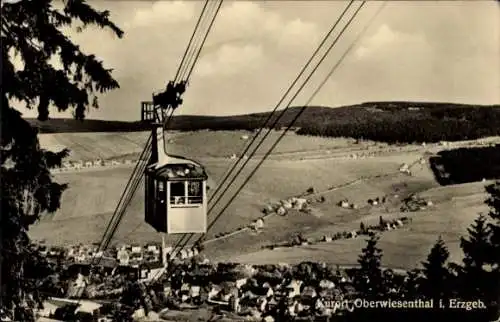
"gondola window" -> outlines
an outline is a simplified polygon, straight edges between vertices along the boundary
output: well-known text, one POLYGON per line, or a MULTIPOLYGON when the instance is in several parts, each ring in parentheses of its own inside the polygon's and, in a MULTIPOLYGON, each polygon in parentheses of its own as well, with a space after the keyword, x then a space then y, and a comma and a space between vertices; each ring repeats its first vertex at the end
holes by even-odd
POLYGON ((196 181, 192 182, 188 182, 188 196, 187 196, 189 205, 190 204, 201 204, 203 199, 202 190, 202 182, 200 181, 196 181))
POLYGON ((165 202, 165 197, 166 199, 165 192, 165 182, 163 181, 158 181, 157 184, 157 200, 161 203, 159 204, 164 204, 165 202))
POLYGON ((170 195, 170 203, 174 205, 186 204, 186 191, 185 182, 171 182, 170 185, 170 190, 171 188, 170 195))

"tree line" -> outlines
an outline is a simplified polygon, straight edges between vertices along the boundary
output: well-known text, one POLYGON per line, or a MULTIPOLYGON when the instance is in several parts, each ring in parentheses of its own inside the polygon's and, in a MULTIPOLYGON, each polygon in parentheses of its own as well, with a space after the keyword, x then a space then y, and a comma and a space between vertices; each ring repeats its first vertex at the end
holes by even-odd
POLYGON ((482 181, 482 179, 490 180, 500 178, 500 145, 494 145, 496 146, 481 147, 461 148, 441 151, 434 157, 430 157, 430 166, 438 182, 443 185, 482 181))
POLYGON ((449 141, 472 140, 490 136, 496 136, 500 134, 500 119, 494 119, 489 122, 476 120, 425 118, 423 119, 415 119, 402 122, 390 120, 365 120, 358 122, 339 124, 316 124, 312 123, 301 127, 296 133, 300 135, 306 135, 328 137, 348 137, 358 139, 365 139, 393 144, 400 143, 421 143, 425 142, 430 143, 444 141, 449 141))
MULTIPOLYGON (((309 107, 293 126, 299 128, 296 133, 300 135, 306 135, 326 137, 348 137, 358 139, 365 139, 389 143, 412 143, 471 140, 489 136, 500 135, 500 106, 485 106, 479 107, 450 104, 410 103, 397 102, 393 103, 367 103, 339 108, 309 107), (415 111, 408 110, 407 106, 424 106, 415 111)), ((259 129, 269 114, 226 117, 181 117, 172 124, 172 129, 183 131, 202 130, 223 131, 244 130, 253 131, 259 129)), ((291 121, 298 113, 298 108, 289 108, 278 121, 274 115, 265 128, 269 128, 276 122, 274 129, 282 129, 290 125, 291 121)))
MULTIPOLYGON (((397 102, 393 103, 379 103, 375 102, 337 108, 331 108, 311 106, 307 108, 293 126, 297 134, 328 137, 350 137, 358 139, 366 139, 390 143, 406 143, 452 141, 477 139, 483 137, 500 135, 500 108, 496 106, 484 106, 480 107, 451 104, 397 102), (413 106, 421 106, 416 110, 408 110, 413 106)), ((172 130, 185 131, 209 130, 214 131, 254 131, 259 129, 267 119, 266 128, 281 129, 286 128, 296 116, 300 108, 292 107, 287 110, 279 113, 281 117, 267 113, 232 116, 174 116, 169 128, 172 130)), ((30 120, 32 125, 39 128, 42 133, 76 132, 89 131, 109 132, 126 131, 143 131, 151 128, 147 123, 137 122, 125 122, 94 120, 83 121, 53 119, 42 122, 35 120, 30 120)))

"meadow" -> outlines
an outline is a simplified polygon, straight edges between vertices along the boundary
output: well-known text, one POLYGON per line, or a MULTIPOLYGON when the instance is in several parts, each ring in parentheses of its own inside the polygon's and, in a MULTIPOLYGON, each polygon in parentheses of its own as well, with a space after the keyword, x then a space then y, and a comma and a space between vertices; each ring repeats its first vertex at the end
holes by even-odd
MULTIPOLYGON (((40 134, 39 139, 41 146, 52 150, 62 149, 66 147, 70 148, 70 155, 66 160, 83 160, 133 158, 138 156, 143 149, 150 131, 120 133, 116 132, 45 134, 40 134)), ((228 158, 233 154, 239 155, 246 146, 254 133, 249 131, 199 131, 195 132, 170 132, 166 134, 168 153, 187 156, 193 158, 201 157, 205 159, 216 158, 228 158)), ((286 135, 272 154, 277 155, 290 152, 296 153, 322 150, 347 148, 355 141, 351 139, 340 139, 332 140, 328 138, 300 136, 296 135, 286 135)), ((282 133, 281 131, 271 131, 264 140, 267 131, 263 131, 256 140, 256 142, 264 141, 255 154, 262 156, 282 133)), ((254 150, 254 144, 247 154, 254 150)))
MULTIPOLYGON (((377 224, 380 216, 387 220, 403 216, 412 217, 412 221, 408 226, 395 230, 383 232, 378 246, 384 251, 382 265, 393 268, 411 269, 419 265, 426 257, 439 236, 445 241, 449 249, 451 261, 459 262, 462 258, 462 252, 459 246, 460 237, 465 235, 468 228, 480 212, 487 213, 487 208, 483 203, 486 197, 484 190, 484 183, 470 183, 461 185, 434 188, 424 191, 420 195, 433 201, 435 206, 431 208, 413 213, 401 213, 397 211, 386 213, 382 211, 371 211, 352 220, 347 220, 338 225, 332 225, 304 235, 308 237, 349 229, 357 229, 361 221, 368 225, 377 224)), ((280 248, 272 250, 261 250, 245 254, 221 256, 220 261, 232 261, 245 263, 264 264, 280 262, 293 263, 299 263, 303 261, 320 261, 342 265, 352 265, 356 263, 360 251, 365 245, 365 238, 359 238, 291 248, 280 248)))
MULTIPOLYGON (((207 240, 219 233, 232 231, 262 216, 261 210, 265 204, 300 194, 312 186, 325 197, 325 203, 314 205, 312 214, 291 212, 285 217, 274 216, 267 219, 261 233, 245 232, 207 244, 205 253, 213 259, 259 263, 268 261, 277 262, 292 262, 305 260, 326 261, 341 264, 354 263, 364 243, 362 238, 295 248, 269 251, 260 249, 265 245, 288 240, 299 233, 312 237, 347 229, 357 229, 360 222, 376 223, 380 215, 389 218, 400 215, 398 199, 385 208, 369 208, 366 203, 367 199, 397 194, 402 198, 411 193, 418 193, 433 201, 436 207, 410 214, 414 221, 403 229, 384 233, 380 242, 386 256, 383 264, 395 267, 412 267, 425 256, 439 234, 449 243, 452 258, 459 256, 458 239, 480 211, 484 211, 484 182, 440 187, 427 164, 419 164, 412 168, 412 176, 397 172, 402 163, 410 164, 440 149, 437 145, 409 145, 395 149, 384 144, 367 141, 356 143, 351 139, 341 139, 301 136, 292 133, 287 135, 273 155, 266 162, 207 234, 207 240), (344 198, 361 206, 358 210, 343 209, 335 205, 344 198), (378 150, 374 157, 353 159, 338 157, 378 150), (338 189, 330 188, 361 179, 365 178, 354 184, 338 189)), ((90 243, 99 241, 132 170, 131 166, 55 174, 56 181, 70 184, 63 196, 61 210, 46 216, 30 230, 31 237, 52 244, 90 243)), ((178 132, 169 134, 168 152, 198 159, 205 165, 210 176, 209 183, 215 186, 234 162, 229 156, 240 153, 248 142, 243 136, 252 134, 244 131, 200 131, 196 132, 178 132)), ((72 150, 71 159, 92 159, 129 158, 139 153, 147 136, 146 132, 124 133, 88 133, 44 134, 40 136, 42 147, 56 149, 64 146, 72 150)), ((142 184, 135 194, 112 243, 136 243, 159 242, 162 237, 143 221, 144 205, 144 188, 142 184)), ((259 160, 257 156, 234 184, 209 215, 209 222, 215 217, 259 160)), ((268 147, 280 133, 274 130, 268 141, 268 147)), ((180 236, 168 236, 168 241, 173 244, 180 236)), ((263 147, 257 155, 262 155, 263 147)))

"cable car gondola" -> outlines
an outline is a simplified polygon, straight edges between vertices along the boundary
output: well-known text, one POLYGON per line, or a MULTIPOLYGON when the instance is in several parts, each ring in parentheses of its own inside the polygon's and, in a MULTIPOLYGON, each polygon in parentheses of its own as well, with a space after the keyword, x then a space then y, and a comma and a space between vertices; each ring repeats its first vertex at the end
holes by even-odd
POLYGON ((203 165, 184 157, 166 154, 163 125, 165 116, 164 111, 149 102, 142 102, 142 121, 146 121, 152 124, 152 151, 150 160, 145 172, 145 221, 159 232, 170 234, 195 233, 206 233, 207 227, 207 181, 208 177, 203 165))

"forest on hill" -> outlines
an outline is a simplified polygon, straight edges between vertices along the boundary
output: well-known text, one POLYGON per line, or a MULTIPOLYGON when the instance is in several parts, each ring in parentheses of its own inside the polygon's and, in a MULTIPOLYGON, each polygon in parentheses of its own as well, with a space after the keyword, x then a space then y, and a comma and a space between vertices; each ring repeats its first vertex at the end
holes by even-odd
POLYGON ((482 147, 475 147, 461 148, 441 151, 435 156, 430 158, 430 166, 438 182, 442 185, 459 184, 484 180, 500 179, 500 144, 494 146, 482 147))
MULTIPOLYGON (((330 137, 348 137, 393 143, 407 143, 467 140, 490 136, 500 135, 500 105, 485 106, 444 103, 400 102, 371 102, 355 105, 335 108, 311 106, 307 108, 293 126, 297 134, 330 137)), ((301 107, 292 107, 271 117, 269 112, 230 116, 198 116, 188 115, 174 116, 170 126, 171 130, 185 131, 208 130, 216 131, 227 130, 257 130, 270 116, 269 127, 280 129, 287 127, 302 109, 301 107)), ((40 133, 95 132, 120 132, 143 131, 149 129, 148 124, 137 122, 125 122, 98 120, 53 119, 43 122, 31 118, 30 123, 39 128, 40 133)))

